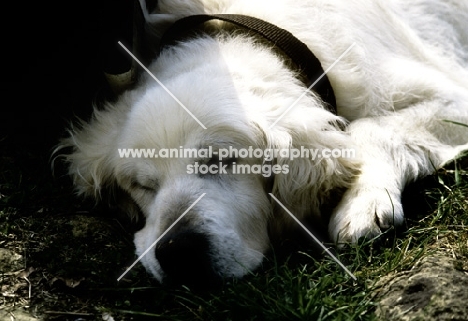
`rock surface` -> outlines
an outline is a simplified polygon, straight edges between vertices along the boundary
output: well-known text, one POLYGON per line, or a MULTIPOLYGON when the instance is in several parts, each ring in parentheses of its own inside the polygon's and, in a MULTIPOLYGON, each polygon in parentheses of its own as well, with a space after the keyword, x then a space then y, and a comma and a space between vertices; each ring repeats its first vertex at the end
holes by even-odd
POLYGON ((440 320, 468 320, 468 275, 467 262, 459 261, 443 253, 438 253, 421 260, 412 270, 383 278, 379 283, 381 287, 377 295, 378 306, 376 313, 379 320, 388 320, 409 321, 419 320, 423 321, 440 320))

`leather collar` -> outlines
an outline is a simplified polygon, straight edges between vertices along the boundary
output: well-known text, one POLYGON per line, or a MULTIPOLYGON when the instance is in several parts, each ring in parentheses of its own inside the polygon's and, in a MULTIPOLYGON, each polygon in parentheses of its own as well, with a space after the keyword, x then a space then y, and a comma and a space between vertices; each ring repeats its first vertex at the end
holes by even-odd
POLYGON ((185 17, 175 22, 164 34, 160 43, 160 48, 174 44, 183 37, 186 32, 195 28, 199 25, 210 20, 216 19, 229 22, 257 33, 272 43, 289 57, 294 63, 307 77, 307 81, 304 82, 307 88, 321 76, 324 76, 314 85, 313 89, 327 105, 330 112, 336 114, 336 101, 333 89, 318 59, 310 50, 307 46, 288 31, 263 20, 250 16, 234 14, 199 14, 185 17))

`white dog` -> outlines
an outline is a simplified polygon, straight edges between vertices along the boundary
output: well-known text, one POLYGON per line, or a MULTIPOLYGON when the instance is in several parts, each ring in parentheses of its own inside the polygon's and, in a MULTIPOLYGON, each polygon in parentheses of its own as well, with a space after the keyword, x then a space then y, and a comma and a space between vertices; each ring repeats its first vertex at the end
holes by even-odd
POLYGON ((335 242, 356 242, 360 237, 378 235, 382 230, 403 223, 401 193, 406 184, 429 174, 468 147, 468 89, 468 2, 456 0, 302 0, 160 0, 156 10, 160 15, 146 15, 155 29, 164 31, 165 25, 183 16, 205 13, 233 13, 257 17, 287 30, 307 45, 320 61, 334 90, 338 115, 331 113, 313 89, 297 101, 307 89, 288 59, 256 34, 237 30, 227 23, 212 22, 206 34, 181 39, 175 46, 165 48, 147 68, 166 88, 144 72, 135 87, 121 94, 118 100, 95 112, 92 120, 73 130, 61 146, 73 146, 73 151, 68 157, 69 171, 80 194, 99 199, 106 190, 124 190, 132 202, 125 202, 128 212, 141 211, 147 223, 135 236, 136 253, 141 255, 165 232, 164 237, 140 261, 160 281, 169 278, 185 281, 226 277, 240 277, 259 266, 269 246, 270 239, 296 223, 269 194, 270 193, 299 219, 320 215, 320 208, 339 190, 345 190, 341 200, 334 209, 329 224, 329 235, 335 242), (272 158, 230 156, 223 159, 218 155, 191 157, 122 157, 118 149, 147 148, 156 150, 183 149, 220 151, 224 149, 285 150, 306 148, 318 151, 324 157, 272 158), (239 174, 234 171, 240 164, 257 170, 264 165, 278 165, 276 174, 239 174), (325 157, 324 151, 355 150, 355 157, 325 157), (218 164, 223 173, 196 173, 197 166, 218 164), (167 230, 185 211, 186 213, 172 228, 167 230))

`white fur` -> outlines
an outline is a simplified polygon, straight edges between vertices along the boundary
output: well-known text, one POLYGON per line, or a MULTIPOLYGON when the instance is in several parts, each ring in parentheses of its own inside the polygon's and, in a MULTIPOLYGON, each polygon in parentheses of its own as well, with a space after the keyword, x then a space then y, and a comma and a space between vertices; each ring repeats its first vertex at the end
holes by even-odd
MULTIPOLYGON (((181 223, 193 230, 210 236, 215 271, 221 276, 240 276, 259 266, 268 247, 267 224, 279 233, 292 222, 281 208, 267 197, 270 191, 298 217, 320 214, 320 208, 336 189, 347 189, 341 201, 334 210, 329 225, 330 237, 337 242, 353 242, 362 236, 376 235, 384 228, 402 223, 401 191, 406 184, 429 173, 467 148, 468 128, 444 120, 468 123, 468 35, 465 24, 468 19, 468 4, 462 1, 430 0, 401 1, 397 0, 307 0, 303 1, 283 0, 159 0, 159 15, 145 15, 157 32, 176 17, 200 13, 235 13, 251 15, 268 21, 286 29, 305 42, 327 69, 352 43, 357 45, 327 74, 337 97, 338 117, 327 111, 314 92, 307 95, 273 127, 269 127, 306 89, 278 55, 265 46, 244 35, 221 34, 216 39, 205 37, 185 41, 174 48, 165 50, 148 68, 208 129, 203 129, 150 76, 144 75, 135 88, 122 94, 118 101, 95 113, 93 120, 74 131, 63 143, 75 148, 68 157, 71 175, 80 194, 99 198, 101 191, 117 186, 127 192, 138 205, 146 217, 146 226, 134 236, 137 254, 144 252, 178 216, 202 194, 207 193, 181 223), (262 175, 224 175, 205 177, 185 174, 186 168, 194 159, 123 159, 118 157, 117 148, 199 148, 210 145, 220 148, 230 146, 268 148, 355 148, 359 154, 356 159, 277 160, 290 167, 290 174, 276 175, 270 190, 262 175), (339 128, 347 123, 345 132, 339 128)), ((145 267, 161 281, 165 275, 151 250, 142 260, 145 267)), ((261 163, 258 159, 238 160, 248 164, 261 163)))

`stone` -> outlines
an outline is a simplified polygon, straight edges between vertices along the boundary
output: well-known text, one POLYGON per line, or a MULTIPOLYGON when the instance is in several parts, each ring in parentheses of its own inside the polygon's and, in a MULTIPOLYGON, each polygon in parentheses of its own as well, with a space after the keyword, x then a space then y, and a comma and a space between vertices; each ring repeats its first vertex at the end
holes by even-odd
POLYGON ((376 297, 378 304, 376 314, 379 320, 412 321, 418 320, 425 321, 459 320, 468 321, 468 272, 456 267, 464 266, 446 254, 438 253, 424 258, 409 271, 398 273, 392 276, 388 276, 379 281, 379 289, 376 297))

